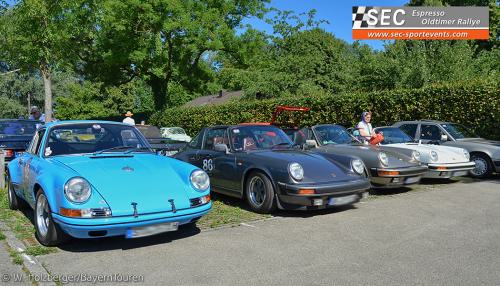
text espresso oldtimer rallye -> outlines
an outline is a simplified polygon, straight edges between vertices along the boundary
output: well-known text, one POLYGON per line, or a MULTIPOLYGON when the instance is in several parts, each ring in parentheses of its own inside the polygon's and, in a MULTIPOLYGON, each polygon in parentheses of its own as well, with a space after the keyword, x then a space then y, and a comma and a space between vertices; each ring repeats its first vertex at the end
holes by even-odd
POLYGON ((167 231, 177 230, 178 225, 194 223, 211 209, 209 179, 205 172, 189 164, 167 157, 159 156, 152 152, 146 140, 134 127, 120 123, 89 121, 69 121, 48 124, 37 131, 26 153, 12 161, 8 166, 7 176, 9 205, 12 210, 27 204, 34 209, 34 221, 37 239, 44 245, 57 245, 70 236, 84 238, 124 235, 129 238, 144 236, 167 231))
POLYGON ((328 159, 320 155, 294 148, 292 142, 282 130, 274 126, 254 125, 249 124, 234 126, 220 126, 203 129, 186 147, 187 148, 174 156, 204 169, 210 175, 212 191, 246 199, 254 211, 263 213, 272 212, 276 207, 290 209, 315 209, 354 203, 358 201, 370 186, 369 182, 364 176, 364 165, 359 158, 352 156, 338 156, 328 159))

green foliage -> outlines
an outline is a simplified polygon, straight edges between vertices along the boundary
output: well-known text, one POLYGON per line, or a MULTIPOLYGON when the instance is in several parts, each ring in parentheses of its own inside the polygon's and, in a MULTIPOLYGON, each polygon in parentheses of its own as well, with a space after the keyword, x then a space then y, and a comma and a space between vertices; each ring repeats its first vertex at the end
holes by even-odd
POLYGON ((177 104, 185 93, 194 94, 208 92, 206 82, 213 81, 214 73, 210 66, 203 60, 207 53, 221 50, 231 43, 235 37, 236 29, 244 18, 251 15, 259 15, 264 9, 265 0, 247 0, 211 1, 189 0, 149 0, 145 1, 129 0, 105 0, 97 2, 100 14, 95 25, 95 52, 90 55, 91 61, 87 61, 85 65, 86 71, 97 80, 116 85, 135 77, 139 77, 151 87, 154 98, 155 107, 159 109, 177 104), (179 92, 180 86, 185 90, 179 92))
POLYGON ((128 110, 138 113, 141 112, 152 113, 153 105, 151 91, 142 81, 132 81, 117 87, 113 86, 106 86, 102 83, 92 83, 86 80, 83 84, 75 83, 68 85, 68 91, 67 95, 57 97, 57 115, 58 119, 81 119, 104 118, 116 116, 124 113, 128 110))
POLYGON ((344 123, 348 122, 353 125, 357 122, 362 111, 371 110, 374 114, 374 124, 389 124, 401 120, 432 119, 447 120, 471 126, 481 135, 487 138, 500 139, 498 131, 498 119, 500 115, 500 91, 498 85, 481 81, 476 81, 471 83, 450 84, 434 85, 418 89, 399 89, 366 93, 364 92, 346 93, 334 96, 286 97, 274 99, 233 102, 218 106, 208 106, 192 108, 175 108, 156 113, 150 120, 155 124, 161 126, 182 126, 189 134, 193 135, 206 126, 221 124, 237 124, 243 122, 265 122, 270 120, 275 107, 281 105, 307 106, 311 108, 310 112, 304 115, 301 120, 301 125, 311 125, 323 123, 344 123))

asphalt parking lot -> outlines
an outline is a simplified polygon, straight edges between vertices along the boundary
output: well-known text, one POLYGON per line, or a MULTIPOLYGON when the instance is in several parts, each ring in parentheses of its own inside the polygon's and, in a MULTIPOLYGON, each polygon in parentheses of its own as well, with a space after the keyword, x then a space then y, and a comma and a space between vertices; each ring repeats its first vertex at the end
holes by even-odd
POLYGON ((56 275, 76 275, 82 273, 89 275, 137 275, 148 285, 349 285, 500 285, 500 180, 496 178, 492 180, 472 183, 456 182, 442 187, 369 199, 353 207, 312 213, 296 212, 285 212, 269 220, 242 225, 201 232, 194 228, 147 238, 128 240, 120 238, 92 240, 75 240, 56 253, 42 256, 38 258, 49 272, 56 275))

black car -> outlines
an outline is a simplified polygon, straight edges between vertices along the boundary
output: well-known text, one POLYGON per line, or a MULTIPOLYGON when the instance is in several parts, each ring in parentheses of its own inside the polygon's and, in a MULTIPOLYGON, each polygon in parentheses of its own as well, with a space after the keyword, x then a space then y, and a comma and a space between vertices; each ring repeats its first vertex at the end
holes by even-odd
POLYGON ((162 155, 171 156, 175 154, 182 148, 187 144, 186 142, 174 140, 167 138, 162 138, 160 130, 158 127, 150 125, 136 125, 135 127, 141 132, 148 141, 154 151, 162 155))
POLYGON ((277 207, 281 209, 319 209, 335 206, 355 203, 362 198, 363 193, 370 188, 370 184, 364 173, 364 164, 359 158, 352 156, 336 156, 328 159, 320 155, 298 149, 283 131, 275 126, 254 124, 231 126, 220 126, 205 128, 180 152, 174 157, 192 164, 204 169, 210 175, 212 191, 240 198, 246 199, 253 210, 262 213, 270 213, 277 207))
POLYGON ((22 152, 24 152, 32 138, 37 128, 37 124, 38 125, 44 124, 42 122, 34 120, 14 119, 0 119, 0 149, 5 151, 5 161, 9 162, 22 152))

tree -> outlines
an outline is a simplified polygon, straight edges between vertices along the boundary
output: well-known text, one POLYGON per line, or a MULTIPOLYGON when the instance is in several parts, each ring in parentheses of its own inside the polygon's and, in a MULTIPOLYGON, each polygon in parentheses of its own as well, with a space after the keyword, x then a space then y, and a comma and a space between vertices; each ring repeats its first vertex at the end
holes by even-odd
POLYGON ((25 72, 35 69, 39 70, 43 81, 45 99, 44 101, 46 120, 51 121, 53 114, 52 110, 53 74, 55 70, 67 64, 72 64, 76 61, 74 56, 79 47, 77 39, 82 30, 82 23, 77 19, 83 19, 80 13, 90 6, 86 1, 74 0, 22 0, 2 11, 0 22, 0 31, 3 36, 0 41, 4 50, 3 55, 12 67, 19 68, 25 72))
POLYGON ((99 2, 99 11, 101 15, 98 19, 96 32, 95 53, 88 58, 85 68, 88 75, 97 80, 116 85, 126 82, 138 77, 145 81, 152 88, 156 110, 172 105, 175 100, 170 91, 181 87, 192 93, 204 88, 204 83, 214 78, 213 70, 203 61, 209 52, 224 50, 235 38, 236 29, 245 17, 262 13, 265 4, 269 0, 212 0, 208 1, 194 0, 104 0, 99 2))

